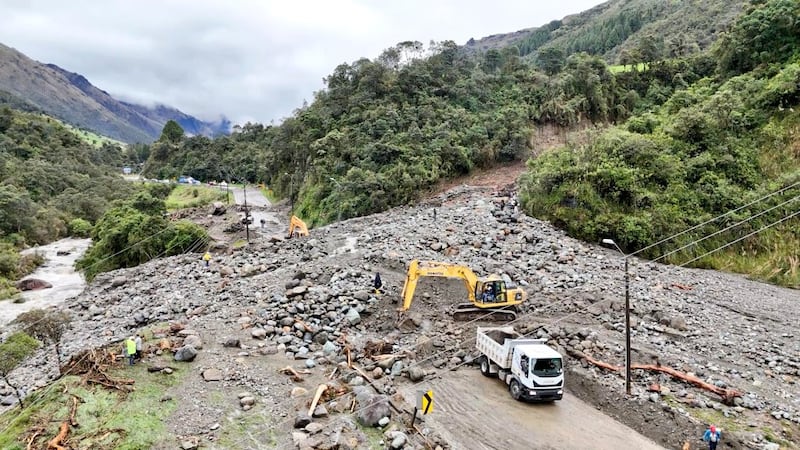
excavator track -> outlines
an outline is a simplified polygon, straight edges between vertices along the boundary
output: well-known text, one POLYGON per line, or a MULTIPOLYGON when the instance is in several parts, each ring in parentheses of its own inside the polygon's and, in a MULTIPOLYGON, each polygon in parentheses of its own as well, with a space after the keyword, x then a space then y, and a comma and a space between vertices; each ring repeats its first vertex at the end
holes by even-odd
POLYGON ((470 303, 457 305, 452 317, 456 321, 466 321, 477 320, 491 322, 509 322, 515 320, 517 316, 514 307, 498 308, 478 308, 470 303))

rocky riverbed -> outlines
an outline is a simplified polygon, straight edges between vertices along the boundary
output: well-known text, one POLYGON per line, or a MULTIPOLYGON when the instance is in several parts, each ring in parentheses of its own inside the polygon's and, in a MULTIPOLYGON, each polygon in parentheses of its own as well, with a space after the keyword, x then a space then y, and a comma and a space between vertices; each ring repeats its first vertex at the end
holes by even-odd
MULTIPOLYGON (((172 257, 98 276, 83 293, 65 304, 74 317, 73 329, 63 344, 65 359, 88 347, 107 345, 142 329, 172 323, 183 333, 165 337, 174 349, 188 347, 197 355, 196 386, 186 386, 180 395, 194 396, 197 409, 207 394, 206 373, 249 399, 240 406, 277 419, 273 427, 283 433, 275 448, 360 448, 366 438, 356 424, 381 427, 387 448, 445 448, 449 445, 424 426, 421 433, 411 433, 397 422, 401 413, 411 410, 398 393, 399 386, 437 377, 450 370, 473 370, 475 327, 486 323, 451 321, 451 308, 464 299, 463 283, 437 279, 422 279, 410 311, 399 321, 396 309, 408 262, 412 259, 449 261, 470 266, 477 274, 502 273, 526 289, 529 299, 513 325, 530 335, 544 338, 568 355, 568 390, 670 449, 696 440, 709 421, 722 428, 728 448, 796 448, 800 438, 800 400, 796 383, 800 372, 800 345, 794 319, 800 312, 800 293, 717 272, 673 267, 637 260, 631 264, 632 334, 633 362, 670 367, 714 385, 742 392, 726 404, 719 396, 653 371, 635 370, 632 397, 625 397, 622 377, 589 363, 587 357, 616 365, 624 364, 623 260, 617 252, 571 239, 548 224, 520 214, 513 193, 462 185, 418 206, 401 208, 316 229, 305 239, 264 238, 241 250, 216 253, 209 269, 194 255, 172 257), (321 401, 323 410, 307 412, 314 389, 296 392, 288 376, 275 373, 288 364, 306 378, 331 385, 321 401), (375 272, 381 273, 386 291, 377 295, 370 287, 375 272)), ((220 424, 232 411, 204 412, 201 419, 193 408, 179 408, 170 426, 188 447, 197 442, 219 440, 220 424)), ((42 353, 11 376, 30 389, 40 388, 56 375, 42 353)))

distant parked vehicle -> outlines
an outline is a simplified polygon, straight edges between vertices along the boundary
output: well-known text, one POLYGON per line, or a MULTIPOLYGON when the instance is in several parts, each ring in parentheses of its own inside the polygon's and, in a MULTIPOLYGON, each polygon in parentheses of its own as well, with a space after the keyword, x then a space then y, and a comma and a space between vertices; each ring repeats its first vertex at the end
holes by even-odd
POLYGON ((180 176, 178 179, 178 183, 183 184, 190 184, 197 185, 201 184, 200 181, 188 176, 180 176))

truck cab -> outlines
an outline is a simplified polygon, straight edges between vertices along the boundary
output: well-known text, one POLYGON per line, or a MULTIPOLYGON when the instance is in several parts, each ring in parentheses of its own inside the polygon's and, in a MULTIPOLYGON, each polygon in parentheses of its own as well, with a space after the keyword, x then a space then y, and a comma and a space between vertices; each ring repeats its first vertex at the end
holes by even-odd
POLYGON ((525 338, 511 327, 477 327, 476 348, 482 355, 479 360, 481 373, 488 377, 498 377, 509 386, 510 395, 516 400, 547 401, 562 400, 564 385, 563 357, 556 350, 546 345, 546 340, 525 338))
POLYGON ((551 348, 541 343, 525 344, 513 347, 511 375, 517 379, 518 383, 509 382, 509 389, 512 397, 519 400, 541 400, 545 401, 560 400, 563 396, 563 365, 561 355, 551 348))

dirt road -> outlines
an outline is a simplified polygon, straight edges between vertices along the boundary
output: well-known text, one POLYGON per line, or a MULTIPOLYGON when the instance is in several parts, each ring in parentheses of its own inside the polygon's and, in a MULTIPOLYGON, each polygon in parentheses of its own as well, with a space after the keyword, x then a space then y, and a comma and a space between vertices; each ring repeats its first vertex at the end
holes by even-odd
POLYGON ((550 404, 537 404, 518 402, 511 398, 504 383, 496 379, 488 379, 482 376, 478 370, 463 369, 447 373, 443 379, 434 380, 402 391, 407 401, 414 405, 417 388, 430 389, 434 391, 434 412, 426 417, 425 425, 433 429, 447 439, 454 450, 503 449, 507 450, 552 449, 570 449, 617 450, 622 449, 655 450, 663 448, 624 425, 604 415, 591 406, 570 395, 565 395, 564 400, 550 404))
POLYGON ((266 209, 272 205, 257 186, 249 185, 246 190, 236 187, 231 189, 234 196, 234 200, 237 205, 244 205, 246 196, 247 203, 250 207, 250 213, 253 218, 252 231, 259 231, 263 233, 270 234, 283 233, 288 225, 288 220, 283 223, 279 220, 275 213, 266 209), (262 218, 265 225, 262 229, 261 224, 262 218))

